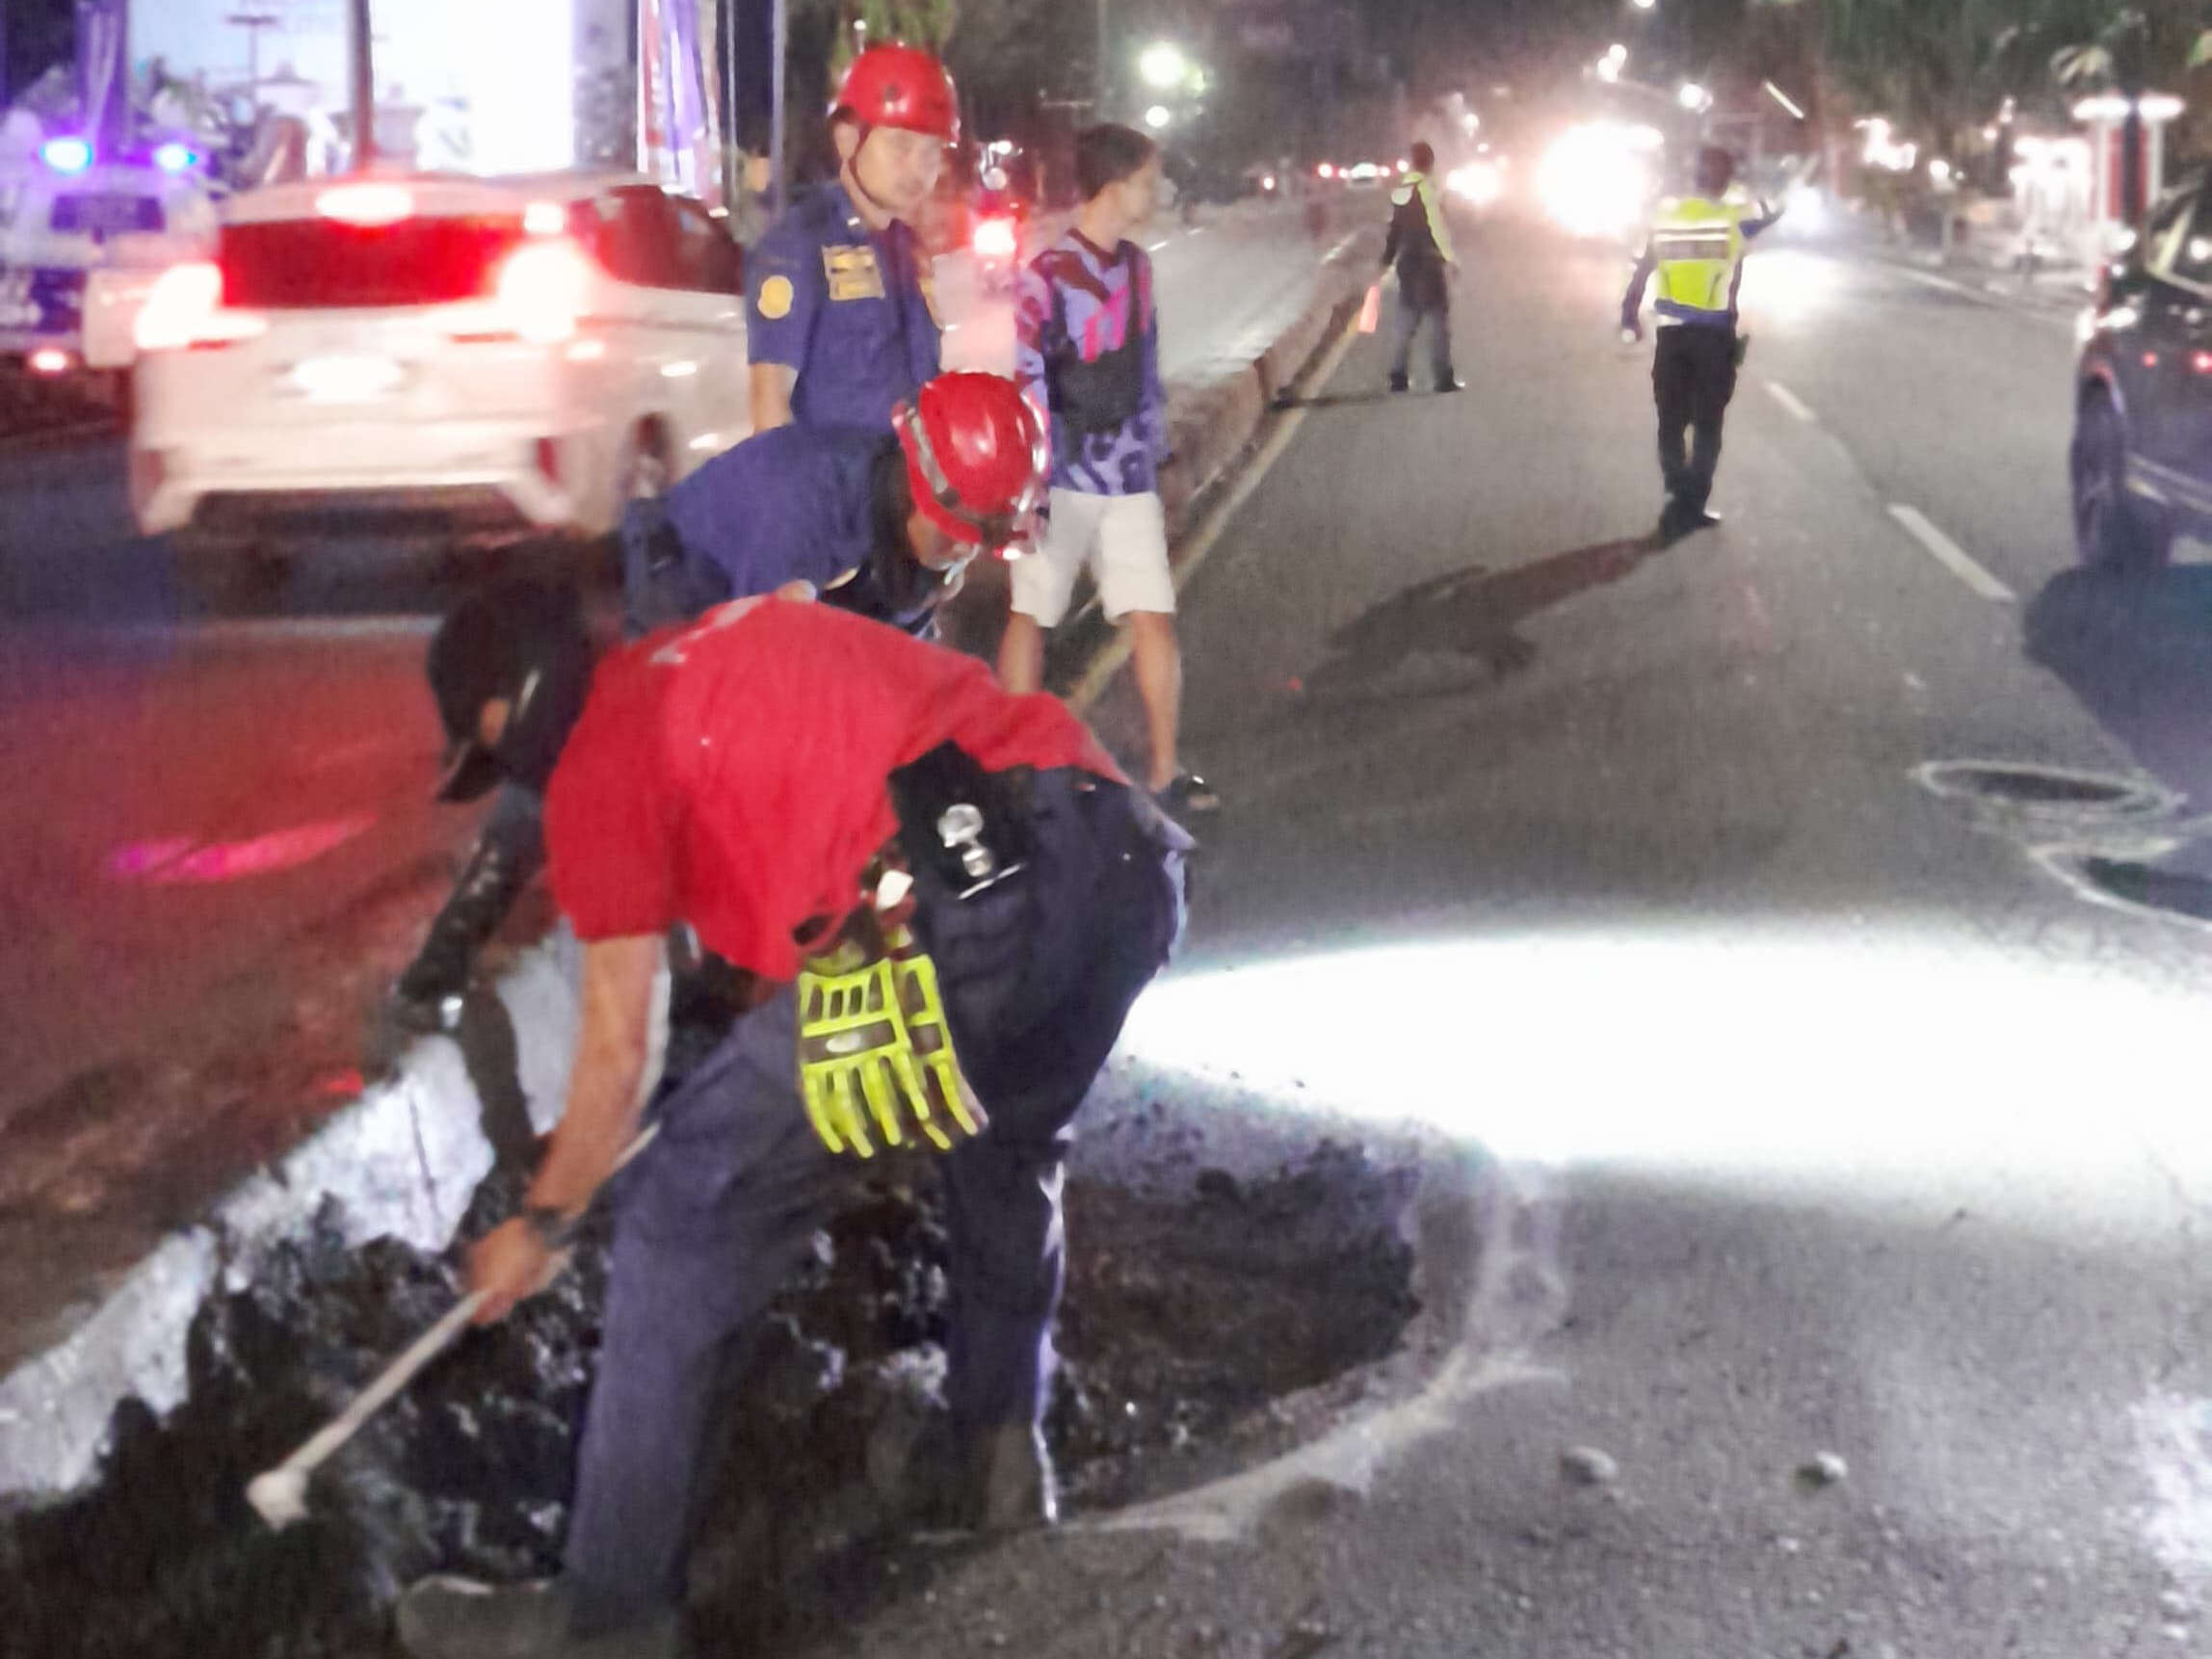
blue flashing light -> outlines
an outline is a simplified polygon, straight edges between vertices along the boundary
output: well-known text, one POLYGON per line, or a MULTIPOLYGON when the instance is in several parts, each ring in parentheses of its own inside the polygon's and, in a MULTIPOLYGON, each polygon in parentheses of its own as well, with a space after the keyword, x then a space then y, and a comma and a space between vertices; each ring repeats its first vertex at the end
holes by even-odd
POLYGON ((202 159, 198 151, 188 145, 174 141, 161 144, 152 154, 155 165, 163 171, 172 174, 183 173, 197 167, 202 159))
POLYGON ((64 173, 78 174, 89 171, 94 160, 93 146, 83 137, 63 137, 47 141, 40 146, 40 155, 48 168, 64 173))

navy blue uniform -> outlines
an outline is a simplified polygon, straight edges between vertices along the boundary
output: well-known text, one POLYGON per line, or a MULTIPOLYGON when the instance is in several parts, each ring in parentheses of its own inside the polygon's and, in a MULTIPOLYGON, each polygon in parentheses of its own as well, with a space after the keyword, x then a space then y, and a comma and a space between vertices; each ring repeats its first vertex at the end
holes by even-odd
MULTIPOLYGON (((627 633, 633 638, 692 618, 715 604, 774 591, 794 579, 811 582, 827 602, 923 638, 935 638, 943 580, 897 548, 878 548, 871 476, 878 457, 895 449, 896 439, 886 434, 786 427, 750 438, 699 468, 663 499, 631 504, 619 533, 627 633)), ((396 991, 417 1018, 442 1029, 442 1000, 465 990, 476 956, 544 864, 540 797, 535 790, 511 782, 503 784, 461 875, 396 991)))
POLYGON ((632 638, 693 618, 715 604, 773 591, 793 580, 810 581, 826 601, 921 637, 932 636, 942 582, 898 548, 881 544, 872 479, 880 460, 896 456, 896 440, 884 433, 790 426, 759 434, 704 464, 660 501, 632 504, 621 530, 626 622, 632 638))
POLYGON ((798 371, 792 401, 793 419, 801 425, 888 431, 892 408, 939 373, 940 346, 930 261, 910 226, 896 221, 882 232, 870 232, 841 182, 803 195, 764 236, 750 258, 749 355, 752 365, 778 364, 798 371))
MULTIPOLYGON (((1033 859, 1027 874, 968 904, 957 901, 928 864, 918 864, 916 930, 937 962, 961 1064, 990 1118, 988 1131, 942 1157, 952 1254, 947 1405, 963 1429, 1041 1422, 1055 1362, 1051 1331, 1065 1278, 1063 1172, 1072 1122, 1138 995, 1170 956, 1183 927, 1182 858, 1190 840, 1121 787, 1058 770, 1035 775, 1029 803, 1033 859)), ((789 987, 740 1020, 717 1050, 658 1103, 656 1144, 615 1180, 616 1227, 601 1358, 590 1404, 565 1564, 579 1636, 645 1624, 683 1602, 685 1552, 729 1338, 759 1315, 805 1255, 814 1233, 864 1195, 873 1167, 828 1153, 795 1096, 796 1002, 789 987)))

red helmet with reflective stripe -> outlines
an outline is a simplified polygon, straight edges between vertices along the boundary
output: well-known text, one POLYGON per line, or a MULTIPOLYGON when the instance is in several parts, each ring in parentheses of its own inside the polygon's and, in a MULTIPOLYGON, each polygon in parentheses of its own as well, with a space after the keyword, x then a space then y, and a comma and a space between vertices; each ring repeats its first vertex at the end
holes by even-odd
POLYGON ((941 375, 926 383, 911 403, 901 403, 892 419, 907 458, 909 483, 916 508, 958 540, 1000 550, 1026 535, 1048 487, 1049 457, 1041 421, 1012 381, 986 373, 962 372, 941 375))
POLYGON ((847 111, 863 125, 904 129, 935 136, 950 145, 959 142, 961 129, 958 97, 952 78, 935 57, 920 48, 900 42, 867 47, 852 63, 830 113, 833 118, 847 111))

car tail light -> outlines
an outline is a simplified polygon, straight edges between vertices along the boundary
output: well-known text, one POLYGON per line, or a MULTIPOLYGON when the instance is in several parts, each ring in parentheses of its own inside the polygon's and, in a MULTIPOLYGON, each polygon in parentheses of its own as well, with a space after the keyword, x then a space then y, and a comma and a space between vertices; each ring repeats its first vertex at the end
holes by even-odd
POLYGON ((135 342, 142 353, 220 347, 257 337, 267 331, 268 319, 256 313, 225 307, 223 303, 224 283, 221 268, 211 262, 192 262, 172 267, 158 279, 134 326, 135 342))
POLYGON ((360 182, 331 187, 316 197, 316 211, 324 217, 360 227, 380 227, 399 224, 414 213, 414 197, 406 187, 391 183, 360 182))
POLYGON ((530 241, 500 262, 500 275, 494 278, 487 331, 528 341, 533 345, 556 345, 573 339, 584 319, 584 303, 591 299, 591 259, 566 237, 547 237, 542 241, 530 241))
POLYGON ((974 254, 987 258, 1013 258, 1017 251, 1018 240, 1014 224, 1010 219, 990 217, 980 221, 973 231, 972 242, 974 254))

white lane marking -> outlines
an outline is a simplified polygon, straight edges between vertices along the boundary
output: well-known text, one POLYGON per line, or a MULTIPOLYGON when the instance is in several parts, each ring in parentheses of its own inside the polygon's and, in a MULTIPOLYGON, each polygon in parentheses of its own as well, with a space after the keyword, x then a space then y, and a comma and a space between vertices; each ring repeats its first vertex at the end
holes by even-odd
POLYGON ((2000 303, 1987 292, 1957 280, 1905 266, 1894 266, 1897 273, 1909 279, 1987 304, 1996 305, 2000 303))
POLYGON ((1164 238, 1159 241, 1146 245, 1146 252, 1157 252, 1167 248, 1172 239, 1164 238))
POLYGON ((2007 296, 1907 266, 1891 265, 1890 269, 1903 277, 1962 298, 1989 308, 2007 311, 2038 320, 2071 332, 2074 327, 2074 318, 2038 309, 2025 303, 2023 296, 2007 296))
POLYGON ((434 633, 440 619, 434 616, 366 616, 346 618, 288 618, 195 619, 109 625, 94 623, 63 623, 50 633, 126 643, 158 643, 276 644, 307 642, 425 638, 434 633))
POLYGON ((1888 512, 1932 556, 1979 595, 1993 601, 2011 601, 2016 596, 2011 589, 1969 555, 1914 507, 1905 504, 1892 504, 1888 512))
POLYGON ((1768 381, 1763 383, 1770 395, 1789 413, 1802 422, 1808 424, 1817 424, 1817 417, 1812 409, 1792 392, 1786 385, 1775 381, 1768 381))

